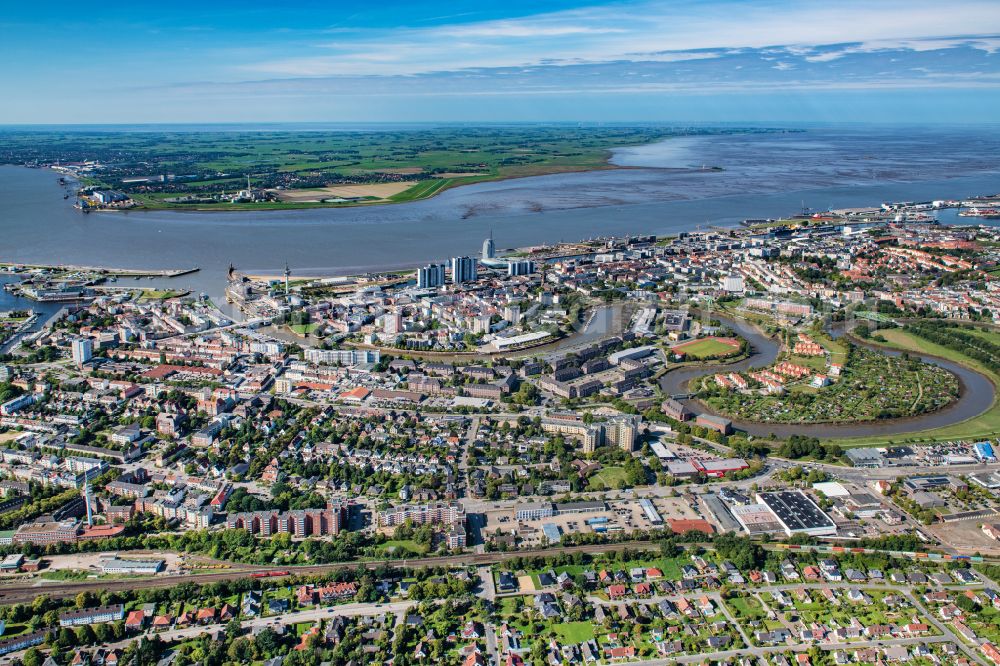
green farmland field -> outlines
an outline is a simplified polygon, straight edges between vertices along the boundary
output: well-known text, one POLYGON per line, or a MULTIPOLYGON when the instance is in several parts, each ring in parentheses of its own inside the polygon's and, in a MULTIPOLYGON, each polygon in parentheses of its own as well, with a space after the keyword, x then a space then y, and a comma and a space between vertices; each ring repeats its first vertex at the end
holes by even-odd
POLYGON ((691 128, 660 125, 612 125, 526 124, 481 126, 417 125, 407 130, 388 126, 384 129, 279 129, 259 131, 225 130, 188 131, 182 129, 117 132, 113 129, 66 131, 19 129, 0 130, 0 163, 44 165, 57 163, 95 161, 101 167, 80 174, 81 185, 115 189, 128 193, 140 208, 173 208, 219 210, 260 210, 398 203, 428 198, 454 186, 491 180, 615 167, 607 162, 613 148, 639 145, 681 136, 726 134, 765 131, 733 128, 691 128), (342 185, 356 186, 416 182, 403 191, 384 198, 356 196, 344 200, 308 201, 290 197, 274 200, 283 193, 342 185), (231 203, 220 196, 245 188, 248 181, 253 189, 272 193, 269 201, 231 203))

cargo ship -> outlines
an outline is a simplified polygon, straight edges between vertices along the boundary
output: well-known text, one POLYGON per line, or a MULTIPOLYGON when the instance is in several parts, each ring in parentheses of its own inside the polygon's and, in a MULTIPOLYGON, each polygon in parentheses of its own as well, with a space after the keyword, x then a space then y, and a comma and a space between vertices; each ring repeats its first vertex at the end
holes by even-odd
POLYGON ((957 213, 961 217, 968 217, 984 219, 1000 219, 1000 208, 972 207, 957 213))

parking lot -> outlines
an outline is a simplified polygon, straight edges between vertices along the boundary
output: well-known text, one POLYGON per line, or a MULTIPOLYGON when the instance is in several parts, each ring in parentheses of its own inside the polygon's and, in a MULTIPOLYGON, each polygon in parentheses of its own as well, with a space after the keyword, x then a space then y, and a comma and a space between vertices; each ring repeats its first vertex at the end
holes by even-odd
POLYGON ((487 512, 485 533, 491 534, 498 528, 507 535, 516 529, 524 545, 541 545, 543 538, 542 525, 555 525, 561 534, 604 532, 628 532, 666 527, 671 519, 697 519, 703 517, 686 497, 664 497, 650 499, 662 519, 662 524, 652 524, 637 499, 609 500, 606 510, 564 514, 532 520, 520 521, 516 519, 517 506, 504 509, 495 509, 487 512))

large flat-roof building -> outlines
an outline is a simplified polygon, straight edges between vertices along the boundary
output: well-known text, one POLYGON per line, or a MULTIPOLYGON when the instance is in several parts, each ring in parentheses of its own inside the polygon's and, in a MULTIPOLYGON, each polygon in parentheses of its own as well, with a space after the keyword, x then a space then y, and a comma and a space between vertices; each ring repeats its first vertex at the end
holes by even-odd
POLYGON ((661 315, 661 322, 666 331, 670 331, 681 332, 687 330, 689 321, 688 315, 686 312, 678 310, 664 310, 661 315))
POLYGON ((873 448, 852 448, 846 450, 845 455, 854 467, 859 468, 880 468, 886 465, 885 458, 880 450, 873 448))
POLYGON ((994 450, 990 442, 985 441, 974 444, 974 451, 978 459, 983 462, 995 462, 997 458, 994 450))
POLYGON ((655 526, 663 525, 663 520, 652 501, 647 498, 641 498, 639 503, 648 521, 655 526))
POLYGON ((13 536, 13 544, 30 543, 44 547, 49 544, 56 543, 75 543, 78 538, 78 527, 76 521, 71 519, 62 521, 41 520, 21 525, 13 536))
POLYGON ((666 463, 667 472, 671 475, 678 478, 692 478, 698 475, 698 469, 691 463, 684 460, 668 460, 666 463))
POLYGON ((561 540, 561 533, 559 528, 557 525, 550 523, 546 523, 542 525, 543 533, 548 543, 551 544, 559 543, 561 540))
POLYGON ((160 572, 164 566, 164 560, 160 559, 150 560, 140 560, 134 559, 128 560, 115 557, 101 560, 100 565, 101 569, 104 574, 125 574, 152 575, 160 572))
POLYGON ((517 521, 524 521, 537 520, 545 518, 551 518, 554 514, 554 505, 550 502, 534 502, 517 506, 516 517, 517 521))
POLYGON ((574 513, 580 513, 599 512, 607 509, 606 503, 602 500, 588 500, 575 502, 559 503, 555 504, 555 515, 562 515, 574 513))
POLYGON ((784 531, 783 525, 776 519, 774 514, 765 504, 757 503, 758 504, 739 505, 728 507, 731 514, 748 534, 753 535, 776 533, 784 531))
POLYGON ((806 534, 812 536, 828 536, 836 534, 837 528, 832 519, 809 497, 803 491, 776 491, 756 494, 757 502, 765 505, 774 515, 788 536, 796 534, 806 534))
POLYGON ((0 563, 0 572, 15 572, 19 571, 25 559, 25 555, 18 553, 17 553, 6 556, 0 563))
POLYGON ((719 478, 723 477, 726 473, 741 471, 749 468, 747 461, 741 458, 728 458, 730 459, 712 460, 695 460, 694 464, 696 468, 707 476, 719 478))
POLYGON ((944 489, 949 489, 955 491, 967 490, 968 486, 964 481, 955 477, 946 475, 926 475, 906 478, 903 482, 904 490, 908 493, 913 493, 923 491, 930 491, 944 489))

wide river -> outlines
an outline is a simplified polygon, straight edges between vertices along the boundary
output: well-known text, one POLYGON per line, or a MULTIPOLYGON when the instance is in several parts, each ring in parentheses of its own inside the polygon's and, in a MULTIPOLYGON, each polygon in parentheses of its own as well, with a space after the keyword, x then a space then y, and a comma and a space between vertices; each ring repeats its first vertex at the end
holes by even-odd
POLYGON ((225 271, 230 262, 249 273, 275 273, 288 263, 296 275, 342 274, 367 270, 409 267, 459 254, 476 254, 491 229, 499 247, 513 247, 615 234, 675 232, 708 225, 733 225, 748 217, 774 217, 799 212, 803 206, 820 209, 895 201, 959 197, 1000 191, 1000 127, 912 129, 866 128, 810 128, 803 132, 670 139, 660 143, 615 151, 614 163, 638 168, 547 176, 465 186, 424 201, 388 206, 265 212, 114 212, 85 215, 73 208, 54 172, 0 165, 0 261, 96 265, 124 268, 200 268, 201 272, 176 279, 171 285, 221 296, 225 271), (703 165, 722 167, 723 171, 701 170, 703 165))
MULTIPOLYGON (((295 275, 333 275, 371 270, 405 268, 459 254, 477 254, 483 239, 492 231, 500 247, 514 247, 610 235, 664 233, 738 224, 744 218, 778 217, 803 210, 878 204, 887 201, 957 198, 1000 192, 1000 125, 969 128, 894 128, 872 127, 809 128, 796 132, 670 139, 656 144, 618 149, 611 161, 628 169, 537 177, 459 187, 426 201, 387 206, 264 212, 147 212, 83 214, 72 208, 72 189, 61 185, 55 172, 0 165, 0 261, 73 264, 127 268, 201 268, 199 272, 171 280, 142 281, 143 286, 164 285, 207 293, 221 305, 226 269, 231 262, 247 273, 275 274, 288 262, 295 275)), ((900 434, 961 421, 990 407, 994 391, 988 379, 953 364, 938 362, 961 377, 964 397, 944 410, 910 420, 867 424, 794 426, 737 424, 756 434, 806 432, 820 437, 900 434)), ((759 352, 745 364, 765 365, 777 348, 740 326, 759 352)), ((704 369, 669 373, 664 380, 671 394, 704 369)), ((0 291, 0 309, 28 306, 47 314, 51 307, 28 304, 0 291)), ((945 211, 941 221, 954 221, 954 211, 945 211)))

